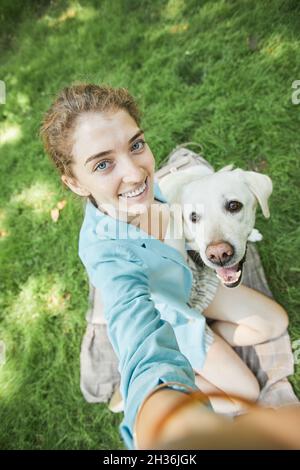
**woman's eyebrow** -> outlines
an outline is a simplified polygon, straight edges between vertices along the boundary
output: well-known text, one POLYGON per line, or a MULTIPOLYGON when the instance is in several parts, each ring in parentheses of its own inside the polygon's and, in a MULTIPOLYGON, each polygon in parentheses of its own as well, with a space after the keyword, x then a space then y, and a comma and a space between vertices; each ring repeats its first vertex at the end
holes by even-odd
MULTIPOLYGON (((113 152, 111 151, 113 150, 106 150, 108 151, 104 151, 91 156, 86 160, 84 166, 91 161, 97 158, 105 156, 113 152)), ((144 130, 140 129, 139 129, 137 133, 132 137, 130 139, 128 143, 130 144, 131 143, 138 137, 144 133, 144 130)))

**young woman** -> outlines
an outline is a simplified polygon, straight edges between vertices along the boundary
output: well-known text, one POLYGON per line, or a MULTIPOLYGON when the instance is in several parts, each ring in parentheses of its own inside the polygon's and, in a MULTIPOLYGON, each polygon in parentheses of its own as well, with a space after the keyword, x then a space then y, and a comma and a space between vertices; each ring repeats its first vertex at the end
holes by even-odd
POLYGON ((235 395, 254 403, 259 393, 258 381, 230 346, 252 344, 268 340, 281 334, 287 327, 287 315, 281 306, 259 293, 245 287, 229 290, 219 286, 209 307, 203 313, 188 306, 192 280, 191 271, 178 251, 164 243, 169 217, 168 205, 154 180, 155 161, 140 125, 140 114, 133 98, 126 89, 86 84, 71 86, 62 90, 44 117, 41 132, 46 150, 59 170, 63 183, 80 196, 88 199, 79 242, 79 254, 93 285, 101 291, 109 337, 118 357, 121 376, 121 393, 125 403, 124 418, 119 429, 128 449, 153 446, 153 431, 161 417, 188 394, 199 389, 206 394, 225 393, 227 398, 221 401, 212 397, 209 404, 194 403, 178 412, 172 425, 165 426, 166 439, 184 436, 192 429, 199 431, 199 423, 205 432, 225 423, 224 419, 211 412, 211 408, 222 413, 235 412, 245 407, 244 403, 229 397, 235 395), (205 315, 215 319, 215 333, 210 332, 205 325, 205 315))

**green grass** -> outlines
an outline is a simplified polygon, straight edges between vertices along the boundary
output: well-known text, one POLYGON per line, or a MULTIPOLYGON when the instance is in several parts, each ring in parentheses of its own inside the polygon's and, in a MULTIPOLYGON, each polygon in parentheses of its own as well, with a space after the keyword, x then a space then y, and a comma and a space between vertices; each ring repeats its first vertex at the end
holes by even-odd
MULTIPOLYGON (((79 350, 85 324, 84 315, 87 307, 88 287, 86 275, 77 254, 78 235, 82 218, 82 203, 61 187, 58 177, 44 153, 38 137, 38 130, 42 116, 57 91, 74 81, 102 82, 127 87, 137 99, 144 113, 143 128, 159 165, 176 144, 192 140, 202 144, 206 158, 217 168, 231 162, 245 169, 252 169, 268 173, 274 181, 274 192, 271 199, 271 219, 266 222, 259 213, 256 224, 265 236, 259 247, 268 280, 276 298, 288 311, 290 318, 290 332, 292 340, 300 339, 299 304, 299 254, 300 242, 299 219, 299 107, 291 103, 292 82, 300 77, 299 1, 267 1, 131 0, 10 2, 2 0, 0 8, 0 79, 6 81, 7 103, 0 106, 0 235, 0 293, 0 339, 7 344, 6 363, 0 367, 0 449, 124 449, 118 430, 122 415, 112 415, 104 405, 90 405, 84 401, 79 388, 79 350), (57 223, 52 222, 50 212, 62 198, 68 201, 57 223)), ((300 397, 300 366, 291 380, 300 397)))

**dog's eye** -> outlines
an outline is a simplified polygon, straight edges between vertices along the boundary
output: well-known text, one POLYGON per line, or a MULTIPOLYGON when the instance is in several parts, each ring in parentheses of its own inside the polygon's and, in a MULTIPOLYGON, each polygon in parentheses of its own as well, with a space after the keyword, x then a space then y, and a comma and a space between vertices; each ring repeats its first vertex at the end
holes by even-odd
POLYGON ((227 202, 225 207, 226 209, 227 210, 232 213, 238 212, 242 209, 243 205, 241 202, 232 200, 234 201, 229 201, 227 202))
POLYGON ((200 215, 195 212, 191 212, 189 217, 192 222, 195 223, 199 222, 200 218, 200 215))

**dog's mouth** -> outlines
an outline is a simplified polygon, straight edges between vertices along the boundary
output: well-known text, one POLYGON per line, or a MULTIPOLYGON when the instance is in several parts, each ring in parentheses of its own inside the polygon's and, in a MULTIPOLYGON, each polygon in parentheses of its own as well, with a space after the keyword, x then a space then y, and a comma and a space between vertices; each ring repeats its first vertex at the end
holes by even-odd
POLYGON ((243 265, 245 261, 246 257, 246 250, 245 253, 242 259, 236 264, 230 267, 221 267, 216 269, 215 271, 218 278, 222 283, 225 287, 232 288, 236 287, 241 283, 243 270, 243 265))

